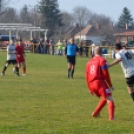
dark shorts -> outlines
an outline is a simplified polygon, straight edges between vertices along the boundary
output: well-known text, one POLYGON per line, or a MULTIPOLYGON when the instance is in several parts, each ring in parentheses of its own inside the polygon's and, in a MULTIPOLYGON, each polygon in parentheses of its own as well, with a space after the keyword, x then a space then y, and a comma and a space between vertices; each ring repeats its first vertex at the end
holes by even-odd
POLYGON ((76 61, 75 56, 67 56, 67 62, 72 64, 75 65, 76 61))
POLYGON ((128 87, 133 87, 134 85, 134 75, 129 78, 126 78, 126 82, 128 87))
POLYGON ((12 64, 15 65, 13 64, 17 64, 17 60, 7 60, 6 63, 10 64, 8 65, 12 64))

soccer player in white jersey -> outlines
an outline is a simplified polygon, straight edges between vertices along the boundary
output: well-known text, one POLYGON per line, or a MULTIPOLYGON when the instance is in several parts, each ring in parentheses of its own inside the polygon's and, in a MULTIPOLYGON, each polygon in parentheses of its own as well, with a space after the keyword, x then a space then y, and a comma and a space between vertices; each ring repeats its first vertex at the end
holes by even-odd
POLYGON ((15 66, 16 74, 18 77, 19 75, 19 69, 17 65, 16 55, 15 46, 12 40, 11 41, 10 39, 9 44, 7 47, 7 58, 5 66, 4 66, 2 71, 1 74, 2 76, 5 75, 5 72, 7 68, 10 64, 13 64, 15 66))
POLYGON ((127 86, 128 92, 132 98, 134 102, 134 57, 133 59, 134 53, 134 49, 126 49, 126 46, 122 46, 120 43, 116 43, 118 44, 115 44, 114 48, 116 53, 115 55, 116 59, 110 64, 109 63, 109 67, 113 66, 120 62, 121 67, 123 71, 124 75, 126 79, 127 86))

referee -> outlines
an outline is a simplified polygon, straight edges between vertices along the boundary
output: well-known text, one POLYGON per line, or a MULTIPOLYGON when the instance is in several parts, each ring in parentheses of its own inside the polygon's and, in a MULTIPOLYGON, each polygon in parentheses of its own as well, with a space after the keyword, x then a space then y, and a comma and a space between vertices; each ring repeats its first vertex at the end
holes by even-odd
POLYGON ((65 54, 67 58, 68 66, 68 72, 67 77, 69 78, 73 78, 75 68, 76 58, 76 53, 78 52, 78 48, 76 44, 74 42, 74 38, 72 38, 67 44, 67 46, 65 48, 65 54))

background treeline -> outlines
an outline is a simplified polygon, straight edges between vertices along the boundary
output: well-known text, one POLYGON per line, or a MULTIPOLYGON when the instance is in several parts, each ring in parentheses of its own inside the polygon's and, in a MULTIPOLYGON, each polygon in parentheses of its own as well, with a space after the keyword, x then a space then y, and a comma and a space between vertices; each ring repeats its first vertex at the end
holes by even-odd
MULTIPOLYGON (((111 39, 113 38, 113 34, 116 30, 120 29, 124 30, 126 28, 126 24, 128 24, 130 30, 134 28, 133 23, 133 18, 131 14, 131 13, 127 7, 124 7, 120 16, 117 22, 114 22, 110 17, 103 14, 100 14, 94 13, 90 10, 90 6, 89 8, 81 6, 74 7, 73 12, 61 11, 58 2, 58 0, 40 0, 37 5, 33 6, 29 5, 23 5, 21 9, 17 10, 17 8, 10 7, 10 4, 15 1, 13 0, 0 0, 0 13, 4 12, 0 17, 0 23, 32 23, 34 27, 35 26, 49 29, 48 36, 50 38, 52 38, 56 40, 60 39, 64 39, 65 36, 68 30, 77 24, 79 25, 81 31, 81 28, 90 24, 93 25, 99 24, 102 28, 102 32, 105 34, 111 39)), ((35 37, 39 35, 37 33, 33 35, 35 36, 35 37)))

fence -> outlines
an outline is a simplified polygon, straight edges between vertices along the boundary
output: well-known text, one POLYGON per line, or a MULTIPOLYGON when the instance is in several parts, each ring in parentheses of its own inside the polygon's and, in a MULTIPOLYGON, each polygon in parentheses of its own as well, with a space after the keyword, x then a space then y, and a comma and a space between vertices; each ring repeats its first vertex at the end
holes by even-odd
MULTIPOLYGON (((105 58, 113 58, 114 53, 113 48, 112 46, 100 46, 102 47, 103 55, 105 58)), ((80 56, 90 57, 91 55, 92 47, 90 46, 81 46, 83 47, 78 46, 79 50, 80 56)), ((48 48, 49 49, 47 54, 57 55, 61 55, 59 53, 58 46, 56 45, 52 45, 54 46, 49 45, 48 48)), ((34 44, 32 44, 32 47, 31 52, 34 53, 40 53, 39 50, 39 46, 34 44)), ((65 47, 64 45, 62 48, 62 55, 64 55, 65 47)), ((44 53, 45 55, 45 52, 44 53)))
MULTIPOLYGON (((89 57, 93 56, 91 55, 92 51, 92 47, 90 46, 81 46, 83 47, 78 46, 79 50, 80 56, 85 57, 89 57)), ((39 49, 39 45, 33 43, 28 47, 23 47, 25 48, 25 52, 35 53, 39 53, 46 54, 46 50, 44 50, 47 48, 44 48, 44 49, 41 53, 39 49)), ((105 58, 113 58, 114 56, 113 47, 111 46, 100 46, 102 47, 103 55, 105 58)), ((48 46, 48 50, 47 54, 58 55, 59 55, 59 53, 58 46, 56 45, 52 45, 54 46, 48 46)), ((6 51, 6 46, 0 46, 0 51, 6 51)), ((66 46, 62 47, 62 54, 60 55, 64 55, 65 53, 64 54, 65 48, 65 47, 66 46)))

